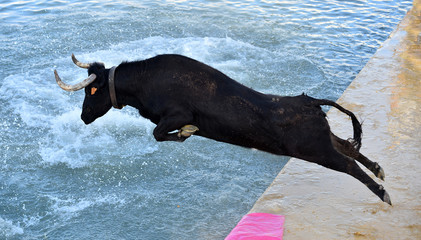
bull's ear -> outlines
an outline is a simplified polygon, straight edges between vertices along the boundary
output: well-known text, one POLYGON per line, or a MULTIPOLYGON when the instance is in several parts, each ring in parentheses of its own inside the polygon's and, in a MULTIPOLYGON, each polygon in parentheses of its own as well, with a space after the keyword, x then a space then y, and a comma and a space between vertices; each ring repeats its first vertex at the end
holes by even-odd
POLYGON ((91 90, 91 95, 94 95, 98 89, 94 87, 92 87, 91 90))

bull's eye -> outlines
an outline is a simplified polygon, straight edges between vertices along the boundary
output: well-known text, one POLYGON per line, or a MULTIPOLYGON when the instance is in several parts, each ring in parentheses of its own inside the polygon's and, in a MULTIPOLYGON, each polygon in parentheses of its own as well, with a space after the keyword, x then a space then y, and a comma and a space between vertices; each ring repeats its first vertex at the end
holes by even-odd
POLYGON ((92 87, 91 90, 91 95, 94 95, 96 93, 97 89, 98 88, 92 87))

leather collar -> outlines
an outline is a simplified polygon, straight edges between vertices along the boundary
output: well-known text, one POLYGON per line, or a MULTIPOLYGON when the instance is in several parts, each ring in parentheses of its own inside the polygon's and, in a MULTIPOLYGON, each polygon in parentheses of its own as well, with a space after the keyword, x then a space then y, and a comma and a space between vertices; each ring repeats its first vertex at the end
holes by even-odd
POLYGON ((115 74, 116 66, 115 66, 111 68, 109 72, 109 91, 111 100, 113 107, 118 109, 122 109, 122 106, 118 105, 116 97, 115 87, 114 78, 115 74))

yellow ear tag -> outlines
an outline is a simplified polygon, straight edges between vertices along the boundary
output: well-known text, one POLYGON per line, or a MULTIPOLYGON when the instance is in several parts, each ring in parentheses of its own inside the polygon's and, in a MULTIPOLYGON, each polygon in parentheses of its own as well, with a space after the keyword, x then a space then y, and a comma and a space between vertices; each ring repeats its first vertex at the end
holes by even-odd
POLYGON ((97 90, 97 88, 93 87, 91 89, 91 95, 94 95, 97 90))

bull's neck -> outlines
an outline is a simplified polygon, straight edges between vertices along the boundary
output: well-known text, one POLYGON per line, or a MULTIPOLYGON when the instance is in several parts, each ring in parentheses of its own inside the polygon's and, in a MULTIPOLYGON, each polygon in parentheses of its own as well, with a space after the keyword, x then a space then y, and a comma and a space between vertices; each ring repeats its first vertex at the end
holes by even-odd
POLYGON ((127 72, 123 69, 121 69, 118 67, 115 72, 114 81, 114 85, 116 94, 117 104, 121 106, 131 106, 136 108, 140 108, 140 103, 137 97, 137 91, 136 82, 131 81, 135 79, 133 76, 129 76, 127 72))

